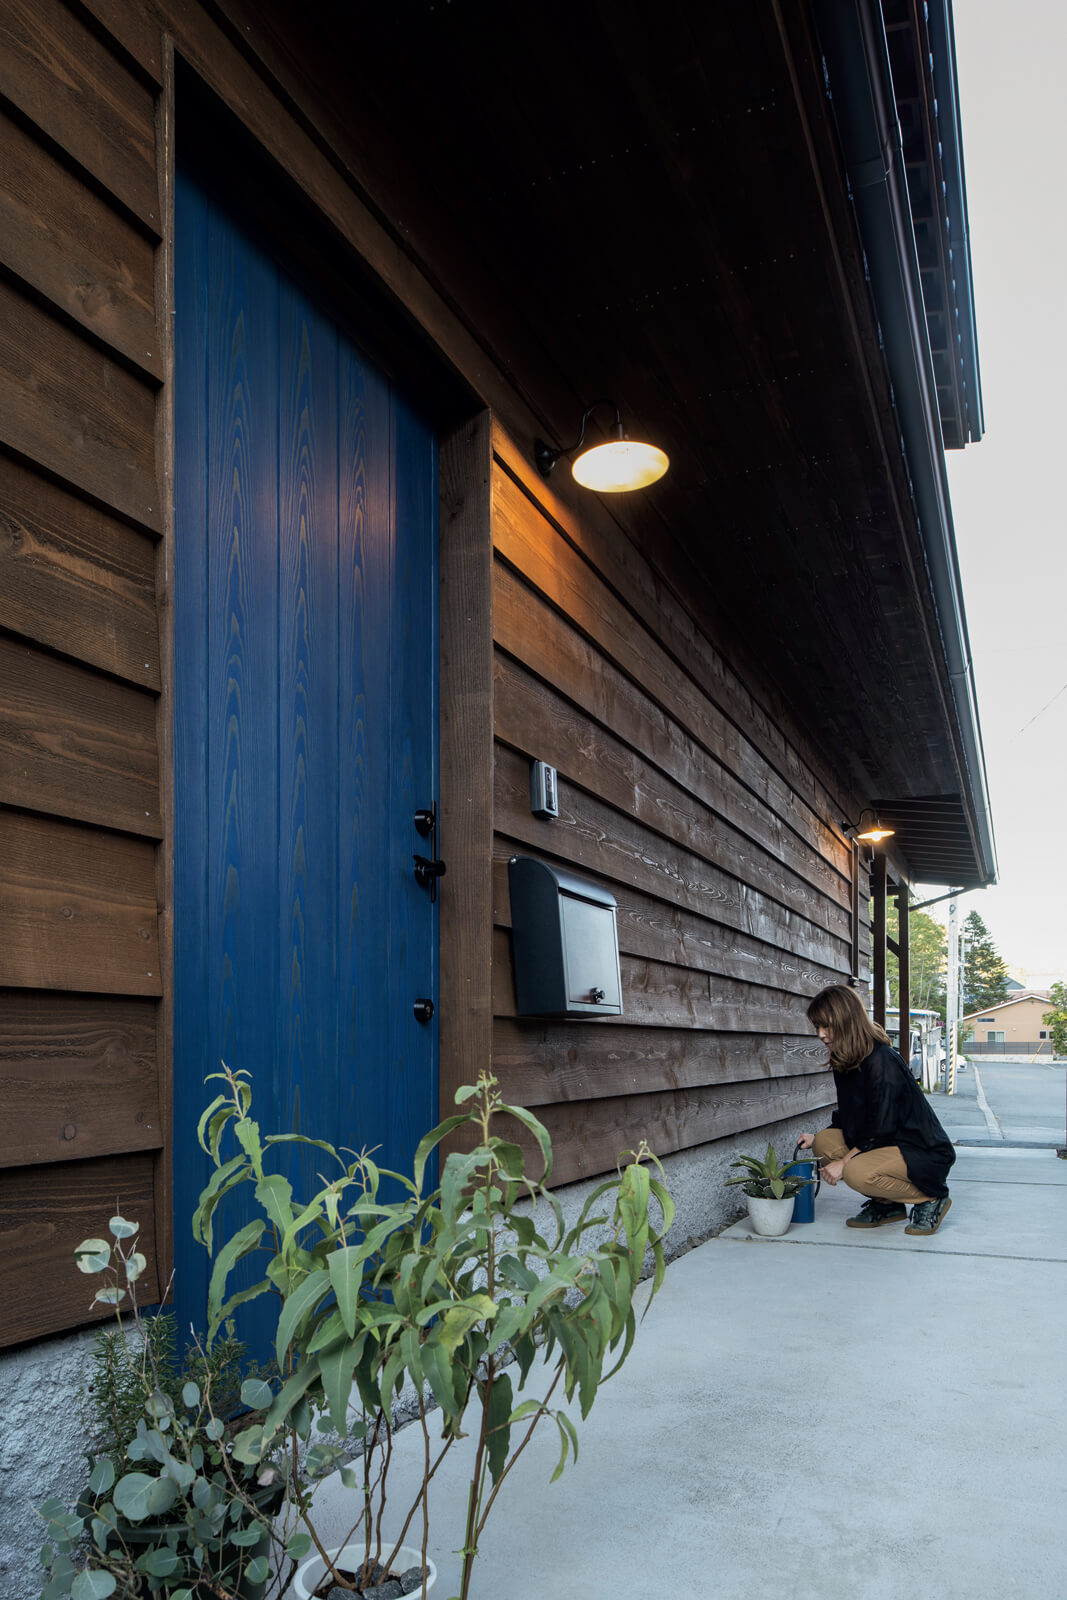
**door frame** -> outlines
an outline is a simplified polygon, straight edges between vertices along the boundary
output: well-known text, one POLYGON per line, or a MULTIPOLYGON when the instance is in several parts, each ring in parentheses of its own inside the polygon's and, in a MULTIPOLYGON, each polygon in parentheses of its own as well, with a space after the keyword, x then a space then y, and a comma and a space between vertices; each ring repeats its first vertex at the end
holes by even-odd
POLYGON ((438 1113, 452 1114, 456 1089, 490 1068, 492 1055, 493 820, 492 422, 487 408, 446 358, 434 329, 418 320, 416 307, 403 305, 375 269, 368 238, 382 230, 347 184, 341 207, 324 202, 339 187, 336 169, 320 149, 308 145, 265 84, 258 84, 256 116, 232 83, 219 81, 207 62, 179 52, 170 37, 164 40, 163 87, 156 106, 163 228, 156 269, 165 376, 157 407, 157 455, 165 495, 163 536, 157 552, 162 686, 157 710, 163 837, 156 861, 163 991, 158 1014, 162 1146, 155 1179, 156 1250, 161 1282, 169 1282, 173 1266, 174 770, 175 675, 173 597, 175 565, 174 285, 176 148, 181 114, 198 95, 238 130, 234 143, 243 178, 257 170, 284 232, 287 203, 301 218, 298 278, 332 316, 338 309, 338 285, 358 283, 358 299, 374 313, 364 326, 340 309, 338 323, 421 409, 438 435, 439 519, 438 851, 449 868, 440 885, 438 937, 438 1113), (258 132, 284 135, 288 123, 299 160, 282 163, 258 132))

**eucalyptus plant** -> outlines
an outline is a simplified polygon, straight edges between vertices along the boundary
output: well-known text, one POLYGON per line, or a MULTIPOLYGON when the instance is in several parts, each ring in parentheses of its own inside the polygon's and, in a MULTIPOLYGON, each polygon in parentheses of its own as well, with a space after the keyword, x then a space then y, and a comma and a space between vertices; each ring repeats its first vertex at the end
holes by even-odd
POLYGON ((213 1388, 220 1377, 225 1388, 238 1349, 230 1329, 222 1341, 222 1356, 195 1362, 201 1381, 186 1380, 177 1394, 172 1332, 158 1318, 141 1316, 135 1285, 145 1269, 145 1256, 137 1249, 138 1223, 116 1215, 109 1223, 110 1239, 88 1238, 74 1252, 81 1272, 108 1277, 91 1302, 115 1307, 117 1325, 98 1347, 98 1377, 105 1384, 97 1399, 106 1415, 105 1448, 92 1466, 87 1489, 72 1512, 56 1498, 39 1508, 48 1530, 42 1558, 49 1575, 40 1600, 102 1600, 160 1594, 178 1600, 250 1598, 271 1574, 272 1519, 285 1493, 280 1462, 264 1458, 253 1467, 234 1459, 213 1388), (132 1328, 122 1321, 126 1301, 132 1328))
POLYGON ((241 1302, 277 1296, 275 1349, 282 1382, 261 1419, 234 1439, 234 1458, 255 1467, 283 1442, 291 1461, 291 1506, 341 1589, 359 1588, 389 1566, 416 1515, 420 1517, 425 1595, 429 1483, 463 1430, 477 1435, 462 1540, 461 1600, 467 1600, 479 1541, 500 1488, 543 1419, 554 1421, 561 1444, 555 1479, 578 1448, 577 1430, 559 1399, 576 1397, 586 1418, 602 1382, 616 1372, 631 1348, 636 1328, 634 1296, 648 1251, 653 1269, 649 1302, 664 1280, 663 1240, 673 1218, 673 1205, 645 1145, 593 1191, 570 1227, 548 1184, 553 1159, 547 1130, 528 1109, 504 1104, 489 1073, 455 1095, 461 1109, 421 1139, 411 1178, 380 1170, 370 1156, 290 1133, 263 1138, 251 1114, 252 1088, 246 1074, 223 1069, 221 1092, 201 1117, 199 1137, 216 1167, 194 1216, 194 1232, 216 1257, 209 1288, 209 1341, 241 1302), (396 1402, 410 1378, 423 1440, 423 1479, 391 1543, 382 1536, 396 1402), (350 1543, 359 1535, 364 1561, 350 1576, 332 1565, 314 1525, 314 1479, 340 1464, 342 1481, 355 1492, 350 1543), (294 1143, 317 1152, 328 1170, 316 1192, 298 1199, 285 1175, 268 1169, 274 1146, 294 1143), (251 1184, 260 1215, 216 1241, 220 1205, 238 1186, 251 1184), (431 1153, 451 1134, 462 1147, 447 1154, 438 1186, 423 1193, 431 1153), (263 1261, 262 1275, 250 1286, 229 1293, 230 1274, 247 1255, 263 1261), (527 1171, 527 1149, 543 1170, 538 1178, 527 1171), (384 1200, 386 1179, 400 1199, 384 1200))

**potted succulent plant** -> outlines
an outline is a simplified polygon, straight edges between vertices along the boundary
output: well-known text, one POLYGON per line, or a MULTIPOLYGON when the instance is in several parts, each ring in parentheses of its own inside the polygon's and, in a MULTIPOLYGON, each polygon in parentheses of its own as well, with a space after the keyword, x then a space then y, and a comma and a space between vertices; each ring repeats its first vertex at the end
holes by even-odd
POLYGON ((324 1577, 353 1592, 391 1572, 424 1597, 436 1576, 428 1555, 428 1485, 458 1437, 477 1438, 465 1526, 447 1541, 462 1550, 461 1600, 467 1600, 480 1534, 505 1479, 543 1419, 552 1419, 561 1438, 557 1475, 578 1445, 576 1428, 556 1397, 578 1395, 584 1419, 600 1386, 624 1361, 636 1332, 634 1295, 648 1250, 654 1259, 650 1301, 664 1278, 663 1238, 672 1221, 673 1205, 644 1146, 591 1194, 577 1221, 568 1227, 550 1189, 551 1145, 545 1128, 527 1109, 503 1104, 491 1075, 456 1093, 461 1110, 425 1136, 415 1154, 413 1178, 382 1174, 365 1151, 349 1161, 330 1145, 290 1134, 260 1139, 246 1075, 223 1070, 224 1090, 203 1114, 199 1133, 216 1166, 194 1219, 194 1231, 211 1251, 219 1205, 236 1185, 251 1183, 262 1215, 219 1244, 210 1289, 209 1339, 222 1324, 238 1297, 226 1298, 228 1273, 242 1256, 267 1248, 264 1276, 239 1298, 278 1294, 276 1353, 282 1380, 263 1417, 234 1440, 234 1458, 253 1467, 281 1444, 302 1457, 303 1473, 291 1478, 289 1511, 308 1531, 289 1538, 290 1553, 304 1537, 316 1552, 296 1577, 296 1593, 310 1597, 324 1577), (413 1384, 426 1462, 415 1500, 384 1529, 383 1518, 393 1439, 393 1407, 406 1379, 413 1384), (324 1155, 335 1175, 314 1194, 296 1199, 286 1178, 267 1169, 272 1145, 298 1138, 324 1155), (352 1531, 340 1547, 325 1547, 315 1528, 315 1480, 337 1466, 353 1495, 352 1531), (430 1154, 445 1137, 462 1128, 467 1149, 448 1154, 437 1188, 422 1192, 430 1154), (544 1171, 532 1177, 517 1128, 544 1171), (381 1196, 386 1175, 403 1197, 387 1203, 381 1196))
POLYGON ((789 1163, 781 1164, 773 1147, 769 1143, 763 1160, 745 1155, 730 1165, 745 1168, 744 1175, 726 1180, 728 1185, 741 1185, 747 1198, 749 1218, 755 1233, 766 1236, 780 1236, 788 1230, 793 1216, 793 1200, 796 1194, 813 1180, 788 1171, 789 1163))
POLYGON ((253 1600, 264 1593, 267 1578, 281 1566, 276 1550, 272 1567, 272 1523, 285 1495, 284 1462, 264 1459, 252 1467, 235 1460, 222 1410, 233 1397, 234 1374, 244 1349, 228 1334, 210 1359, 197 1352, 194 1375, 176 1365, 172 1318, 141 1315, 135 1289, 146 1260, 137 1249, 138 1224, 116 1215, 108 1224, 112 1239, 86 1239, 74 1254, 80 1271, 111 1278, 92 1301, 116 1307, 116 1327, 99 1334, 90 1409, 100 1445, 86 1488, 73 1511, 54 1498, 39 1508, 48 1528, 43 1560, 49 1574, 40 1600, 105 1600, 109 1596, 164 1594, 175 1600, 230 1596, 253 1600), (119 1308, 126 1300, 130 1314, 128 1327, 119 1308))

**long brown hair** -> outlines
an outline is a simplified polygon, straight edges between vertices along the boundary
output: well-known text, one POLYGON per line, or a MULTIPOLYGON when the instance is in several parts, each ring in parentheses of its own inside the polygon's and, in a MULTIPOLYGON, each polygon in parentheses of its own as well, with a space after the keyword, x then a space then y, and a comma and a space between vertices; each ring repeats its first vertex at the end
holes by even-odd
POLYGON ((831 1029, 830 1064, 835 1071, 848 1071, 859 1067, 876 1045, 890 1043, 887 1033, 869 1018, 856 991, 844 985, 835 985, 822 989, 807 1006, 807 1017, 814 1027, 831 1029))

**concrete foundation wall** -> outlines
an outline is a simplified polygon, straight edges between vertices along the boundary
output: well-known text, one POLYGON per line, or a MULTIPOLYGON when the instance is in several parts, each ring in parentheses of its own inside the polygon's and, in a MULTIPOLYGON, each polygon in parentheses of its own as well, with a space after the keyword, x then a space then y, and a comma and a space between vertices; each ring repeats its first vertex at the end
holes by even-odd
POLYGON ((83 1417, 83 1393, 88 1381, 93 1334, 78 1333, 30 1345, 0 1357, 0 1600, 30 1600, 39 1595, 46 1577, 38 1559, 44 1540, 44 1527, 35 1509, 52 1496, 73 1504, 86 1482, 90 1442, 83 1417))

